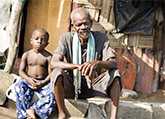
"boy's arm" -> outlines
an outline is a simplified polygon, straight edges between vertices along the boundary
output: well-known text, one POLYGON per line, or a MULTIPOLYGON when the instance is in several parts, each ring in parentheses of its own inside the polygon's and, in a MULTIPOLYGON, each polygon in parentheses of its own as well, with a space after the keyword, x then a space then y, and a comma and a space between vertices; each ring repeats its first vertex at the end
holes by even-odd
POLYGON ((28 80, 29 77, 28 76, 25 72, 26 71, 27 61, 27 53, 24 53, 21 59, 21 61, 19 69, 19 74, 23 79, 28 80))
POLYGON ((45 80, 42 81, 42 84, 45 84, 50 81, 50 76, 51 72, 50 63, 52 56, 51 56, 49 57, 48 58, 48 75, 45 79, 45 80))

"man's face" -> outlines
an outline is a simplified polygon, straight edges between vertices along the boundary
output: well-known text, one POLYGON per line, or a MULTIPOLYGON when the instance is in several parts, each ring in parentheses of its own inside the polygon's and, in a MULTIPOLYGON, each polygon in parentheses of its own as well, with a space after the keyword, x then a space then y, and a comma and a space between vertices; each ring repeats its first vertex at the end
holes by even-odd
POLYGON ((78 34, 79 38, 82 40, 87 40, 88 38, 88 37, 90 30, 92 24, 90 18, 84 14, 76 14, 73 21, 73 26, 75 30, 78 34))

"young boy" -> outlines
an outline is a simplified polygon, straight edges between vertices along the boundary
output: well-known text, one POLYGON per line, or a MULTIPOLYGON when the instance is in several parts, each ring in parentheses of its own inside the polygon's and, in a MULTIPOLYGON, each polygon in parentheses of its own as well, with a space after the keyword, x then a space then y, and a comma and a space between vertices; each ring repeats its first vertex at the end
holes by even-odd
POLYGON ((16 98, 17 118, 20 119, 26 119, 24 118, 31 119, 35 119, 38 117, 42 119, 47 119, 50 114, 51 114, 53 110, 54 112, 55 102, 54 96, 50 87, 50 83, 49 82, 50 80, 49 75, 50 71, 49 64, 51 58, 51 54, 47 51, 46 52, 45 48, 48 44, 49 35, 47 31, 44 29, 40 28, 33 31, 30 42, 32 46, 32 49, 28 51, 23 54, 20 66, 19 73, 23 80, 19 81, 15 88, 16 92, 16 98), (35 92, 39 98, 36 102, 32 103, 32 100, 34 93, 35 92))

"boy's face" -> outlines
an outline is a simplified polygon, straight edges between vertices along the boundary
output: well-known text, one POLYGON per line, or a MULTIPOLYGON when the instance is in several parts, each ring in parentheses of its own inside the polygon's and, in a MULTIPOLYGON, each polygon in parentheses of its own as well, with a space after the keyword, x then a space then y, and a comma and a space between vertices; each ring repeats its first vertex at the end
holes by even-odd
POLYGON ((43 50, 48 44, 48 37, 47 36, 44 32, 36 31, 32 34, 31 42, 32 48, 39 50, 43 50))

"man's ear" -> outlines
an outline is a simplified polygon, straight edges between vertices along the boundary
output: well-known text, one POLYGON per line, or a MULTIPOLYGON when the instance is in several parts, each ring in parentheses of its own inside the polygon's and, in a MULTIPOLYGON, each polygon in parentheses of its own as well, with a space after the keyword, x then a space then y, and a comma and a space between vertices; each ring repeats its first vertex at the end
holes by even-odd
POLYGON ((91 20, 90 18, 90 28, 92 28, 93 22, 92 18, 91 20))
POLYGON ((32 37, 30 40, 30 44, 32 44, 32 37))
POLYGON ((48 41, 46 44, 45 42, 45 48, 49 43, 48 41))
POLYGON ((76 27, 72 24, 71 29, 72 32, 75 32, 76 31, 76 27))

